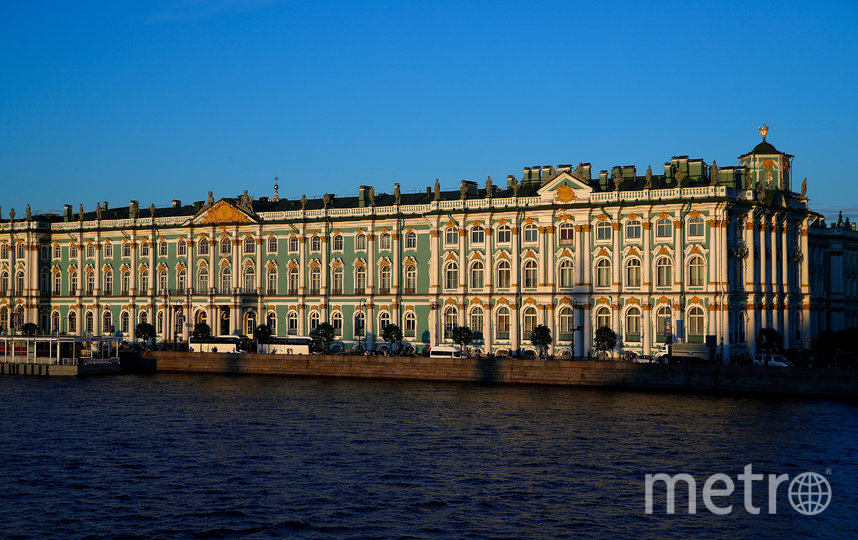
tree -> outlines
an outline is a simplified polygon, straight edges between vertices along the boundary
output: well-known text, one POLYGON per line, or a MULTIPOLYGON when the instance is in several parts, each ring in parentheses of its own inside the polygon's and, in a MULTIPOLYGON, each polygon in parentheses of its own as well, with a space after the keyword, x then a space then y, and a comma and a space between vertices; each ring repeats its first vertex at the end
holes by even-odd
POLYGON ((782 347, 783 343, 783 339, 780 332, 772 328, 762 328, 759 333, 757 343, 757 350, 764 353, 771 353, 779 351, 782 347))
POLYGON ((243 337, 239 339, 236 347, 238 351, 245 351, 252 352, 254 345, 253 341, 247 337, 243 337))
POLYGON ((147 341, 155 338, 156 334, 154 326, 148 323, 138 323, 135 328, 135 332, 136 336, 144 342, 144 346, 147 341))
POLYGON ((331 342, 335 341, 336 333, 334 328, 329 322, 323 322, 316 328, 316 337, 322 344, 324 352, 328 352, 331 342))
POLYGON ((553 341, 550 329, 544 325, 539 325, 534 328, 531 334, 531 343, 538 348, 540 352, 540 356, 545 356, 547 348, 553 341))
POLYGON ((391 352, 393 351, 393 347, 394 343, 399 343, 400 345, 403 338, 403 334, 401 330, 397 325, 393 324, 387 324, 382 331, 381 337, 390 345, 391 352))
POLYGON ((452 338, 453 342, 461 347, 464 352, 466 346, 472 342, 473 338, 473 331, 469 327, 465 326, 455 326, 452 332, 452 338))
POLYGON ((254 336, 259 343, 267 343, 272 335, 270 327, 266 324, 259 324, 254 330, 254 336))
POLYGON ((601 353, 614 349, 617 343, 617 335, 609 326, 601 326, 596 330, 593 343, 594 347, 601 353))
POLYGON ((211 329, 209 325, 205 322, 195 323, 194 329, 192 334, 194 339, 201 340, 208 339, 211 335, 211 329))
POLYGON ((22 325, 22 334, 26 336, 35 336, 38 332, 38 326, 31 322, 29 322, 22 325))

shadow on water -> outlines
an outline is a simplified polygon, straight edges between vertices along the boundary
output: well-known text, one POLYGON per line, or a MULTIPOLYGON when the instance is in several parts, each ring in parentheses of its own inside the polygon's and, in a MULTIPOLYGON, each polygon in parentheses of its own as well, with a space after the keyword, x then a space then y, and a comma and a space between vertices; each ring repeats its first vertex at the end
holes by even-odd
POLYGON ((491 357, 484 357, 477 359, 477 366, 478 382, 499 382, 497 362, 497 358, 493 356, 491 357))

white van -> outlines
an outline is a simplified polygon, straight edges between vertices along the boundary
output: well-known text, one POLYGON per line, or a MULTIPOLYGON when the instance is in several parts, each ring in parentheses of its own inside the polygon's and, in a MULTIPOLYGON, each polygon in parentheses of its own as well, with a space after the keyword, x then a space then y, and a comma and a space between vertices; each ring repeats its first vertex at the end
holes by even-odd
POLYGON ((766 357, 768 356, 768 361, 767 365, 771 367, 791 367, 791 363, 782 355, 768 355, 759 353, 754 355, 753 364, 756 366, 766 366, 766 357))
POLYGON ((461 348, 454 346, 436 346, 431 348, 430 353, 430 358, 462 358, 463 356, 461 348))

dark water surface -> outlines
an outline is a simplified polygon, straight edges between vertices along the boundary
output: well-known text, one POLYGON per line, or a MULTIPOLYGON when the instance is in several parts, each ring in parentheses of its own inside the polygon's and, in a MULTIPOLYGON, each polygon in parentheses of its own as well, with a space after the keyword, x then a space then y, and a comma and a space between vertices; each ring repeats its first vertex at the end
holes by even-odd
POLYGON ((571 388, 178 375, 124 376, 82 379, 0 377, 0 537, 245 537, 262 538, 311 537, 387 538, 392 537, 688 537, 855 537, 858 532, 858 406, 848 402, 650 394, 571 388), (734 512, 724 517, 707 512, 698 496, 698 514, 688 515, 685 495, 678 498, 678 515, 665 515, 663 496, 653 516, 644 513, 644 474, 661 472, 693 474, 700 489, 707 476, 718 471, 735 478, 749 462, 756 472, 788 474, 829 469, 833 498, 828 510, 813 518, 796 513, 782 492, 776 516, 767 514, 764 486, 753 493, 763 512, 753 516, 743 509, 738 480, 734 512))

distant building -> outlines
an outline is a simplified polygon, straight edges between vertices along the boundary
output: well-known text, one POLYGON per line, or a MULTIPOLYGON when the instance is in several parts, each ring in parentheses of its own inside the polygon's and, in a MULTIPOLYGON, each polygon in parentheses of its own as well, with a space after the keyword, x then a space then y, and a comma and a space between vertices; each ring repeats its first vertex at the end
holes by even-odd
POLYGON ((796 192, 790 156, 769 143, 764 140, 740 159, 740 165, 720 168, 686 156, 673 157, 657 175, 649 168, 643 176, 631 165, 592 174, 590 164, 526 167, 520 180, 510 175, 502 186, 462 181, 458 190, 442 191, 437 181, 421 193, 375 193, 372 187, 361 186, 357 197, 286 200, 246 195, 185 205, 175 200, 170 208, 109 207, 105 202, 89 213, 66 206, 63 215, 11 216, 0 223, 0 330, 30 321, 53 333, 121 334, 132 340, 136 323, 150 322, 162 341, 187 340, 194 323, 207 322, 216 334, 251 333, 256 325, 267 323, 277 335, 310 334, 323 321, 331 322, 345 346, 378 342, 382 327, 394 322, 416 348, 449 341, 452 327, 465 324, 477 333, 474 346, 484 351, 531 349, 530 334, 541 323, 551 328, 554 354, 587 355, 595 328, 606 324, 619 334, 618 349, 648 354, 669 336, 675 342, 700 342, 711 334, 726 355, 753 351, 758 329, 772 327, 782 332, 785 347, 802 347, 820 331, 858 325, 858 234, 847 220, 827 228, 821 216, 809 210, 804 186, 796 192))

